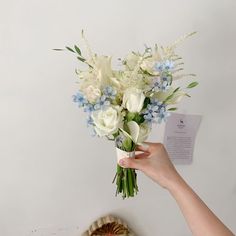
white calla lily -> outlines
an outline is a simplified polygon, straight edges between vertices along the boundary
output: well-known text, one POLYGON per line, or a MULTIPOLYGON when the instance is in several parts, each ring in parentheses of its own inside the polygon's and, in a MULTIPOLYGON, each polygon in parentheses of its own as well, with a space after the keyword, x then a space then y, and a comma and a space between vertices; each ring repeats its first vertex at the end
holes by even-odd
POLYGON ((127 125, 129 129, 130 134, 134 143, 137 143, 138 141, 140 130, 140 128, 138 124, 134 121, 129 121, 127 124, 127 125))

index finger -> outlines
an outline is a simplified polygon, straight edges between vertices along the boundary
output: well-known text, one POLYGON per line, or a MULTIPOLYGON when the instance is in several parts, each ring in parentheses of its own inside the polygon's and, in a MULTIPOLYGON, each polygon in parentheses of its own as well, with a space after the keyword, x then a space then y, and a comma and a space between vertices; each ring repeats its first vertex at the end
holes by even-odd
POLYGON ((149 152, 150 152, 150 148, 148 143, 146 141, 145 143, 141 143, 143 144, 137 146, 136 149, 136 151, 149 152))

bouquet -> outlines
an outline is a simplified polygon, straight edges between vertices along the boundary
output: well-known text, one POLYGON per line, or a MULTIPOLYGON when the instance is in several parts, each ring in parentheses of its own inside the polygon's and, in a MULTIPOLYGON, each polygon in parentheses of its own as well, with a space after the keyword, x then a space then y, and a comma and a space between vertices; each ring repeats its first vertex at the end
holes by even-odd
POLYGON ((137 175, 135 169, 124 168, 119 165, 119 159, 125 157, 134 157, 136 145, 143 143, 148 137, 154 123, 160 123, 166 120, 171 113, 177 109, 176 104, 180 102, 183 97, 190 97, 187 90, 196 86, 198 83, 194 81, 183 88, 177 86, 176 81, 184 77, 194 76, 194 74, 185 74, 181 73, 183 64, 182 59, 175 52, 176 46, 186 38, 195 33, 187 34, 169 46, 164 47, 156 45, 152 47, 145 46, 143 52, 131 52, 123 59, 119 59, 120 68, 116 69, 112 68, 111 57, 93 53, 82 31, 82 35, 86 48, 86 54, 82 53, 80 48, 76 45, 73 47, 66 47, 66 49, 73 53, 81 63, 85 64, 84 69, 77 69, 76 73, 78 77, 78 92, 73 97, 73 101, 87 113, 87 124, 91 129, 94 135, 101 137, 105 137, 114 142, 117 150, 117 168, 114 180, 116 184, 116 195, 121 193, 123 198, 133 197, 138 192, 137 175))

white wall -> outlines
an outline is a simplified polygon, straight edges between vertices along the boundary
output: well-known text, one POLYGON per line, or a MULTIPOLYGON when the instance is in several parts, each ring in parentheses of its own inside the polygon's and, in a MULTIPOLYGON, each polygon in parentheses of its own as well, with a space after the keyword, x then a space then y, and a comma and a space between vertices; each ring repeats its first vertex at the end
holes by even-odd
MULTIPOLYGON (((235 149, 236 141, 235 123, 236 117, 235 103, 236 73, 235 59, 236 51, 236 2, 232 0, 219 1, 211 0, 181 0, 177 1, 151 0, 106 0, 94 1, 70 0, 66 1, 58 0, 11 0, 5 1, 1 0, 0 9, 0 236, 22 236, 55 235, 72 236, 79 235, 97 217, 110 213, 123 217, 140 236, 162 235, 167 236, 186 236, 191 234, 175 202, 167 192, 156 185, 140 173, 139 178, 140 193, 133 199, 124 201, 114 197, 115 186, 111 185, 115 169, 115 155, 113 145, 105 140, 91 138, 85 125, 84 115, 71 101, 71 96, 76 90, 74 69, 77 65, 75 58, 69 54, 52 51, 53 48, 80 42, 80 30, 85 29, 92 46, 98 53, 111 54, 115 57, 122 56, 129 50, 141 49, 144 43, 151 44, 156 42, 166 44, 182 35, 197 30, 198 34, 183 45, 178 51, 185 58, 187 71, 197 73, 200 86, 192 92, 192 99, 184 101, 181 110, 185 112, 204 115, 197 139, 194 156, 194 163, 189 166, 177 166, 178 170, 210 207, 232 230, 236 232, 236 161, 235 149)), ((162 131, 155 130, 156 140, 162 135, 162 131)))

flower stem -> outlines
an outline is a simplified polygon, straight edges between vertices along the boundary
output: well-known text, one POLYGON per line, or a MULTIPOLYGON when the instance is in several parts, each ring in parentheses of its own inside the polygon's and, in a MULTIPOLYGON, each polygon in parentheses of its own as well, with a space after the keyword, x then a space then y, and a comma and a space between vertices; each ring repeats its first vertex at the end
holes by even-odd
POLYGON ((138 191, 137 182, 137 175, 134 169, 126 168, 121 167, 118 163, 117 165, 117 171, 114 180, 116 180, 116 184, 117 188, 116 189, 116 195, 121 194, 122 194, 123 199, 131 197, 134 197, 135 193, 136 195, 138 191))

